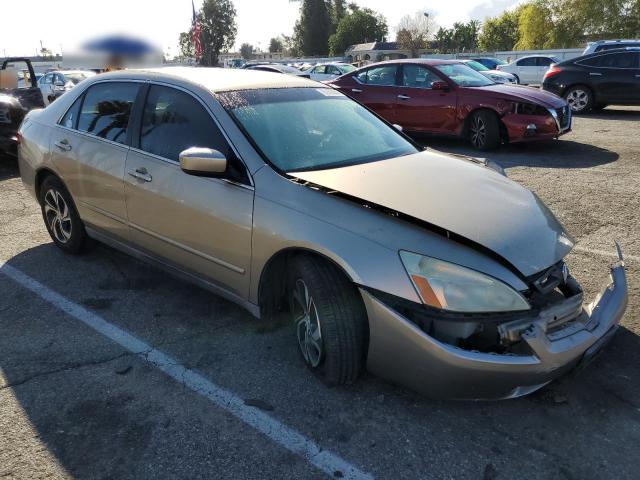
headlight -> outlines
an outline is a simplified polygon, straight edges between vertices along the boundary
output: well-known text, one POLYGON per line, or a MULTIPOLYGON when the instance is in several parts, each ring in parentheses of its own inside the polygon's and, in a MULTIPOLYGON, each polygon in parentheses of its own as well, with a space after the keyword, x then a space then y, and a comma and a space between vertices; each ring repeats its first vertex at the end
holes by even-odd
POLYGON ((506 79, 503 77, 496 75, 490 75, 491 79, 498 83, 505 83, 506 79))
POLYGON ((548 109, 539 105, 528 103, 522 102, 520 103, 513 103, 512 110, 514 114, 532 115, 541 116, 547 116, 550 114, 548 109))
POLYGON ((424 304, 441 309, 459 312, 496 312, 529 310, 531 307, 521 294, 499 280, 471 269, 440 260, 401 250, 400 257, 409 275, 424 304))

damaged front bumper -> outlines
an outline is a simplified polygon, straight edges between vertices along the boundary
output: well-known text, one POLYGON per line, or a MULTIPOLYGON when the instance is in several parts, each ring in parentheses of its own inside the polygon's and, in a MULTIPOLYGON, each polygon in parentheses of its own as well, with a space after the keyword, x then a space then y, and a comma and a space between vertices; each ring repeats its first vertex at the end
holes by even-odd
POLYGON ((369 316, 370 340, 367 366, 369 371, 383 378, 401 384, 430 397, 461 399, 500 399, 513 398, 531 393, 579 365, 593 358, 612 337, 627 306, 627 284, 622 255, 619 261, 610 268, 611 282, 590 305, 584 307, 572 297, 558 305, 542 311, 532 320, 510 322, 502 328, 501 335, 525 341, 532 354, 500 354, 466 350, 438 340, 425 333, 416 325, 364 289, 360 289, 369 316), (576 309, 580 309, 571 321, 558 326, 558 318, 576 309))

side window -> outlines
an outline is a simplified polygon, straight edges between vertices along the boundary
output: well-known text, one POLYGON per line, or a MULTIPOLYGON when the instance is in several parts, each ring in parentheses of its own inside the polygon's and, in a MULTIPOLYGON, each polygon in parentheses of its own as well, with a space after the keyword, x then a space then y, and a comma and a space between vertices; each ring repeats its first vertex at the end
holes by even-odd
POLYGON ((624 52, 622 53, 618 53, 606 55, 607 58, 604 63, 606 67, 628 69, 633 68, 637 68, 636 56, 636 52, 624 52))
POLYGON ((314 73, 317 74, 325 74, 326 70, 326 67, 324 66, 316 66, 318 67, 314 67, 314 73))
POLYGON ((340 70, 336 67, 332 65, 327 67, 327 73, 333 75, 341 75, 341 74, 340 70))
POLYGON ((587 66, 594 67, 601 67, 602 65, 603 60, 605 56, 601 55, 602 56, 598 56, 576 62, 576 63, 587 66))
POLYGON ((110 82, 97 84, 89 88, 85 94, 78 122, 78 130, 103 138, 125 144, 130 113, 138 91, 138 84, 126 82, 110 82))
POLYGON ((396 65, 383 65, 385 66, 375 67, 367 70, 366 83, 370 85, 389 86, 395 85, 396 81, 396 73, 397 69, 396 65))
POLYGON ((532 66, 536 66, 536 57, 528 57, 530 58, 525 58, 517 61, 517 65, 520 66, 528 67, 532 66))
POLYGON ((44 79, 43 83, 47 84, 51 84, 52 82, 52 74, 46 74, 44 78, 44 79))
POLYGON ((431 89, 431 85, 435 81, 441 80, 438 76, 426 68, 418 65, 405 64, 403 67, 403 72, 402 76, 403 78, 402 85, 407 87, 431 89))
POLYGON ((187 93, 168 87, 152 85, 149 90, 144 108, 140 136, 140 149, 147 152, 178 162, 180 152, 191 147, 200 147, 216 149, 225 155, 228 160, 228 175, 235 180, 244 183, 248 183, 246 171, 209 114, 197 100, 187 93))
POLYGON ((367 82, 367 74, 368 70, 364 70, 362 71, 353 77, 356 79, 356 80, 363 84, 366 84, 367 82))
POLYGON ((59 124, 65 127, 75 129, 77 128, 77 120, 80 107, 82 100, 82 96, 80 96, 73 104, 61 120, 59 124))
POLYGON ((546 67, 550 66, 553 60, 547 57, 538 57, 537 60, 537 66, 546 67))

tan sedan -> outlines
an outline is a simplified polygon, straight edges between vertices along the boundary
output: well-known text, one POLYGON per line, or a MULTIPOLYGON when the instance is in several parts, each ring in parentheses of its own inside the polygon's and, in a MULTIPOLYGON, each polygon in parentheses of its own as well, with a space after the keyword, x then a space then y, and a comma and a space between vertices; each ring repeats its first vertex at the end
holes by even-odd
POLYGON ((196 283, 247 308, 254 316, 266 318, 281 310, 290 313, 296 343, 308 367, 332 383, 353 382, 366 367, 374 373, 432 396, 460 398, 511 398, 536 390, 569 370, 590 360, 612 336, 627 305, 627 285, 622 259, 610 269, 611 282, 595 303, 584 307, 581 288, 562 262, 574 243, 539 197, 508 179, 500 168, 482 161, 425 151, 364 107, 330 87, 304 79, 264 72, 197 68, 168 68, 103 74, 85 81, 46 109, 30 113, 22 124, 19 160, 23 182, 42 207, 43 218, 54 242, 65 252, 76 253, 87 247, 90 237, 106 243, 196 283))

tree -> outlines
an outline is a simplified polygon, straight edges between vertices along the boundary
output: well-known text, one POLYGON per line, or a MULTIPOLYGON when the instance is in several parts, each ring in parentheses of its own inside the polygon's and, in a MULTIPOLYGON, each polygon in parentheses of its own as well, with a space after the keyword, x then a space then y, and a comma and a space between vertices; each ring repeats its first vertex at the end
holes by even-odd
POLYGON ((301 7, 301 15, 294 28, 295 47, 304 55, 309 56, 319 56, 328 54, 328 43, 331 27, 331 21, 327 5, 325 0, 303 0, 301 7))
POLYGON ((401 49, 408 50, 411 52, 411 56, 415 56, 417 50, 424 49, 427 47, 427 41, 433 37, 436 28, 436 24, 431 15, 422 12, 418 12, 413 15, 407 15, 401 19, 397 27, 396 41, 401 49))
POLYGON ((202 7, 197 16, 201 26, 201 35, 200 39, 203 51, 203 54, 199 64, 210 66, 214 66, 218 64, 218 58, 220 51, 227 50, 234 46, 237 29, 235 18, 236 16, 236 10, 231 0, 204 0, 202 7))
POLYGON ((368 8, 359 8, 350 12, 340 20, 336 33, 329 38, 330 55, 335 56, 342 55, 349 46, 354 44, 382 40, 387 35, 388 31, 386 20, 382 15, 368 8))
POLYGON ((183 58, 193 58, 195 54, 194 51, 194 46, 192 40, 192 29, 188 32, 184 32, 180 33, 179 38, 180 56, 183 58))
POLYGON ((253 56, 254 47, 251 44, 247 43, 243 43, 240 48, 240 56, 246 60, 250 60, 253 56))
POLYGON ((518 40, 515 46, 516 50, 542 49, 549 45, 550 32, 553 32, 553 24, 551 15, 551 11, 544 0, 539 0, 526 4, 521 9, 518 16, 518 40))
POLYGON ((278 37, 275 37, 270 39, 269 50, 270 53, 282 52, 284 48, 282 39, 278 37))
POLYGON ((476 20, 472 20, 466 23, 458 22, 454 23, 451 34, 452 40, 452 46, 455 51, 472 51, 476 50, 478 42, 478 35, 480 28, 480 22, 476 20))
POLYGON ((478 39, 479 48, 484 51, 505 51, 512 50, 518 40, 518 22, 519 10, 507 11, 496 17, 490 18, 486 18, 482 26, 478 39))
POLYGON ((337 31, 339 24, 343 17, 347 16, 347 9, 345 0, 333 0, 332 4, 331 13, 331 20, 334 27, 334 32, 337 31))
POLYGON ((440 27, 436 33, 434 39, 435 45, 439 53, 448 53, 454 50, 453 33, 453 29, 449 29, 440 27))

